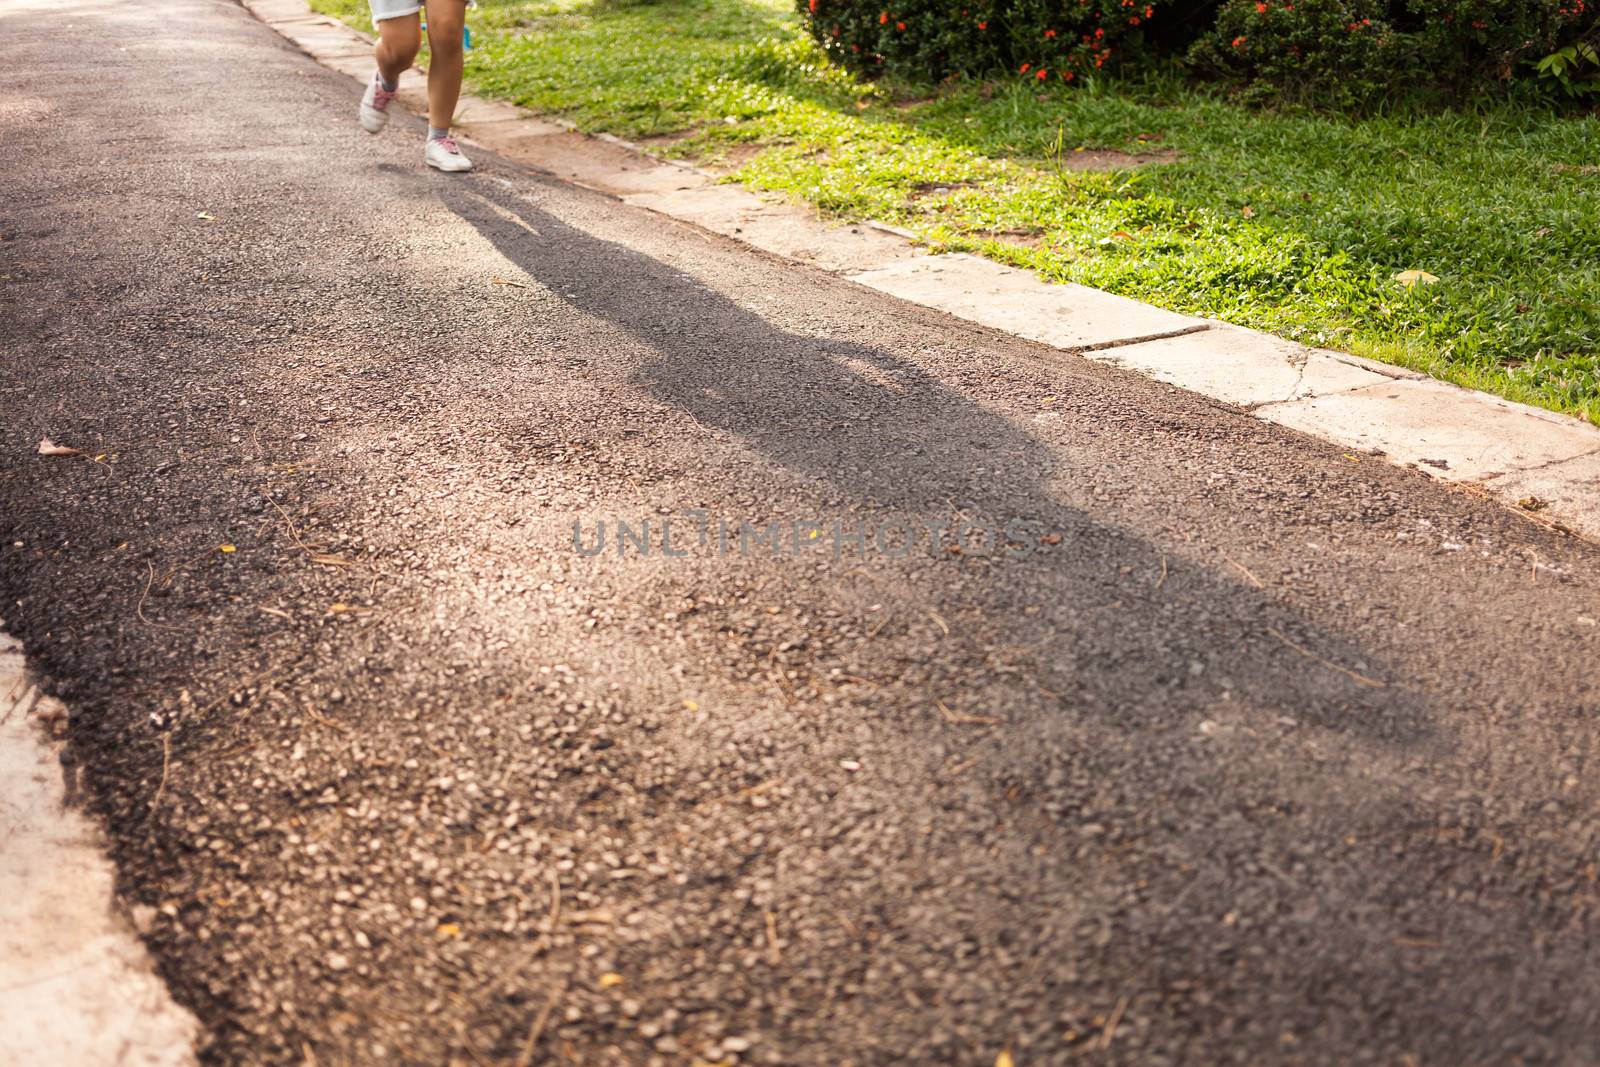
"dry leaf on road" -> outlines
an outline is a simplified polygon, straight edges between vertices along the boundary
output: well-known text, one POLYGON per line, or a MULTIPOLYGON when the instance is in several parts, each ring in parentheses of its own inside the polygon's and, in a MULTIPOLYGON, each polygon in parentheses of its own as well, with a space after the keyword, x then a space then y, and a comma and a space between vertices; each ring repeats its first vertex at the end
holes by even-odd
POLYGON ((41 440, 38 447, 38 454, 46 456, 72 456, 82 454, 80 449, 57 444, 47 437, 41 440))

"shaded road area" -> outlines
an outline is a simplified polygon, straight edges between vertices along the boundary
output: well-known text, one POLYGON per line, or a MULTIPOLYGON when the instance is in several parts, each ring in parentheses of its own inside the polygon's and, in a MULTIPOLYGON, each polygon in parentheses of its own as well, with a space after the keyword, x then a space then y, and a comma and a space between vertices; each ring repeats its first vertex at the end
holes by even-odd
POLYGON ((67 764, 112 839, 123 899, 150 916, 146 938, 175 994, 208 1028, 203 1057, 214 1064, 937 1064, 1180 1063, 1592 1063, 1600 1054, 1600 982, 1595 967, 1599 552, 1412 473, 1259 423, 1223 405, 923 311, 494 159, 464 179, 425 171, 414 120, 369 138, 354 123, 357 91, 229 3, 2 0, 10 72, 1 87, 0 586, 7 621, 72 710, 67 764), (617 522, 650 530, 648 551, 616 542, 617 522), (38 456, 44 436, 85 454, 38 456))

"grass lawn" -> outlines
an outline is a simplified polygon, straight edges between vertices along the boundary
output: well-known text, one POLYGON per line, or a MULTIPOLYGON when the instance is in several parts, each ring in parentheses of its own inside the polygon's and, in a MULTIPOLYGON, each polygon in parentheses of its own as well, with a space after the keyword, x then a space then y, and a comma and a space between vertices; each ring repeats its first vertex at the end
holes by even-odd
MULTIPOLYGON (((1600 116, 1566 116, 1509 106, 1470 113, 1386 116, 1359 121, 1249 111, 1174 85, 1038 89, 1026 78, 932 88, 856 82, 826 62, 782 0, 661 0, 650 4, 591 0, 490 0, 468 15, 475 39, 467 76, 473 90, 627 137, 682 135, 659 148, 682 155, 738 158, 737 180, 813 202, 828 212, 879 219, 911 229, 935 248, 970 251, 1184 312, 1206 315, 1397 364, 1600 422, 1600 116), (1172 161, 1107 172, 1073 169, 1081 150, 1173 153, 1172 161), (1440 279, 1408 290, 1393 275, 1415 268, 1440 279)), ((370 30, 365 0, 312 0, 315 7, 370 30)))

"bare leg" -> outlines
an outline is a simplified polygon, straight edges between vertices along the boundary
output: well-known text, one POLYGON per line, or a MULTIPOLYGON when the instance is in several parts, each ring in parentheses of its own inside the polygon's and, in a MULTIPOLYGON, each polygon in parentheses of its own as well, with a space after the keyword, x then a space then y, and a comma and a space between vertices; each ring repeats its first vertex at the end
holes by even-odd
POLYGON ((401 74, 413 64, 420 48, 421 38, 419 14, 415 14, 379 21, 377 25, 380 39, 376 47, 376 60, 381 76, 390 84, 397 84, 401 74))
POLYGON ((432 0, 428 5, 427 29, 430 52, 428 67, 429 123, 435 129, 449 129, 459 99, 464 61, 463 34, 466 0, 432 0))

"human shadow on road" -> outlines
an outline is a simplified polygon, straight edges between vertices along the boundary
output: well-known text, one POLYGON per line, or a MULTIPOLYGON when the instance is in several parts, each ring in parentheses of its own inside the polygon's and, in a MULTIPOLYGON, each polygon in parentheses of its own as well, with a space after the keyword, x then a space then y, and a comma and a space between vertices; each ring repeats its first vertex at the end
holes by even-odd
MULTIPOLYGON (((577 309, 624 331, 655 353, 631 378, 644 393, 730 435, 780 468, 845 495, 840 508, 862 522, 889 515, 947 524, 955 514, 1002 524, 1020 518, 1061 539, 1053 551, 1037 545, 1020 558, 999 557, 984 571, 949 571, 950 560, 903 569, 900 595, 941 611, 982 618, 984 632, 961 656, 942 649, 943 668, 957 677, 985 661, 977 644, 1042 648, 1040 686, 1077 709, 1097 709, 1126 729, 1175 706, 1190 708, 1226 694, 1297 720, 1390 743, 1411 743, 1429 733, 1425 711, 1412 690, 1398 685, 1372 653, 1281 605, 1239 575, 1165 560, 1161 549, 1143 536, 1056 500, 1046 486, 1056 453, 1012 419, 991 412, 909 359, 844 337, 792 332, 667 263, 579 230, 501 185, 481 179, 445 186, 438 195, 514 265, 577 309)), ((949 337, 958 328, 907 313, 904 345, 987 347, 982 336, 949 337)), ((1104 385, 1104 372, 1059 368, 1064 388, 1086 393, 1104 385)), ((739 476, 753 486, 770 485, 773 476, 757 462, 739 476)), ((850 320, 858 311, 818 307, 819 321, 850 320)), ((806 289, 831 289, 808 279, 806 289)))

